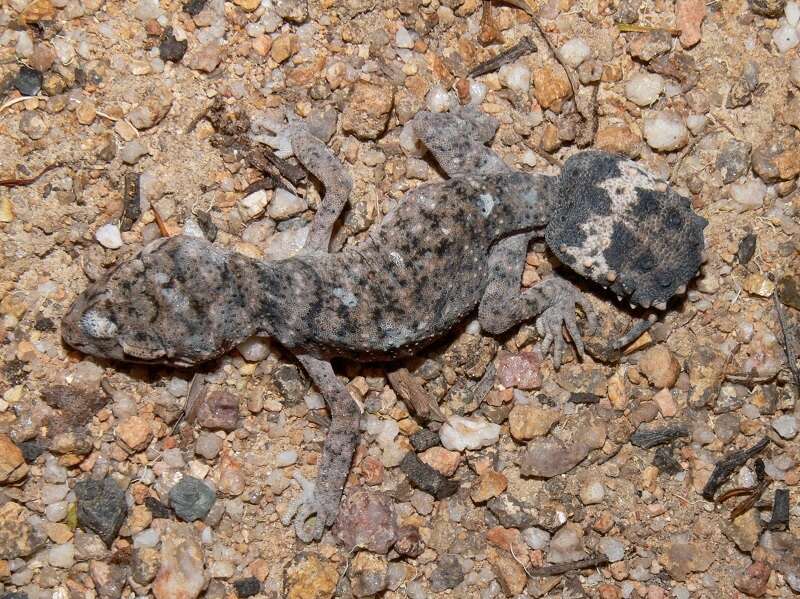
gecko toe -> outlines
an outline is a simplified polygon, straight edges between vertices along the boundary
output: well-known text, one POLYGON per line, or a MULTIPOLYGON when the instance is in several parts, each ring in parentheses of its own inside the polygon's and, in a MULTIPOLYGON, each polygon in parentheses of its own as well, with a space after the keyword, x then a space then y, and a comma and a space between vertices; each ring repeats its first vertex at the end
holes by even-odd
POLYGON ((295 518, 295 533, 298 539, 305 543, 309 543, 320 540, 324 532, 325 518, 319 509, 316 500, 313 498, 304 502, 299 508, 295 518), (314 522, 309 523, 310 518, 314 522))

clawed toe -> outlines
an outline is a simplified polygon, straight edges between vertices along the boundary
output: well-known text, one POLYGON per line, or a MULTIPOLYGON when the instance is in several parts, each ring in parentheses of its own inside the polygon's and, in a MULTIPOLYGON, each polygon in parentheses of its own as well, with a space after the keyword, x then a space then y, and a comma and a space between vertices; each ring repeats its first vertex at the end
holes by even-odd
POLYGON ((541 349, 544 356, 552 349, 554 368, 559 369, 562 363, 562 358, 566 350, 566 344, 562 331, 562 327, 566 329, 578 355, 582 359, 585 353, 585 345, 578 324, 575 307, 579 305, 586 317, 586 327, 590 334, 597 329, 597 317, 590 303, 576 290, 570 286, 570 289, 560 289, 561 293, 551 306, 542 312, 536 323, 538 332, 542 338, 541 349))
POLYGON ((309 481, 299 473, 295 473, 294 477, 301 486, 303 492, 288 507, 284 524, 288 525, 292 518, 294 519, 295 533, 298 539, 305 543, 321 540, 324 531, 326 519, 325 511, 321 507, 316 495, 316 484, 309 481), (313 518, 315 520, 309 525, 308 521, 313 518))
POLYGON ((316 499, 312 498, 300 506, 295 517, 295 533, 298 539, 305 543, 309 543, 313 541, 317 541, 321 539, 324 532, 324 526, 325 518, 320 512, 320 508, 316 499), (309 527, 308 520, 315 519, 309 527))

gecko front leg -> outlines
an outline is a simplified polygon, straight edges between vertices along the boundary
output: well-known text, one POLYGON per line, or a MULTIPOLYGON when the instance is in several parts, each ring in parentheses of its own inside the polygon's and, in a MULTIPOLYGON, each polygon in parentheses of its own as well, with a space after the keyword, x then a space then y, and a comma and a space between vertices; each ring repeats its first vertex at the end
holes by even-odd
POLYGON ((320 140, 314 137, 302 121, 295 121, 290 124, 289 137, 293 153, 300 163, 316 177, 325 187, 324 197, 314 216, 304 249, 306 251, 315 251, 328 252, 330 240, 335 223, 348 200, 353 185, 352 180, 346 168, 320 140))
POLYGON ((499 124, 497 120, 474 107, 469 107, 446 113, 420 112, 411 122, 411 128, 448 176, 491 174, 507 172, 509 168, 498 154, 485 145, 493 138, 499 124))
POLYGON ((579 305, 586 315, 589 327, 592 331, 596 326, 596 318, 591 305, 575 287, 565 280, 555 276, 549 278, 528 289, 521 290, 521 277, 525 262, 526 249, 533 233, 522 233, 500 240, 492 250, 489 257, 489 282, 479 305, 478 317, 482 328, 491 335, 500 334, 512 327, 537 316, 536 326, 539 333, 543 338, 542 349, 545 354, 552 348, 555 367, 559 369, 565 346, 561 328, 566 327, 579 355, 583 357, 584 345, 577 325, 575 309, 579 305))
POLYGON ((331 417, 331 423, 325 439, 318 474, 313 492, 309 493, 310 489, 304 490, 304 497, 295 517, 295 529, 297 537, 302 541, 307 543, 321 538, 325 528, 333 524, 339 509, 339 505, 359 438, 360 410, 347 389, 336 377, 329 361, 319 359, 307 354, 299 354, 297 357, 319 390, 328 405, 331 417), (315 520, 309 531, 307 521, 315 516, 315 520))

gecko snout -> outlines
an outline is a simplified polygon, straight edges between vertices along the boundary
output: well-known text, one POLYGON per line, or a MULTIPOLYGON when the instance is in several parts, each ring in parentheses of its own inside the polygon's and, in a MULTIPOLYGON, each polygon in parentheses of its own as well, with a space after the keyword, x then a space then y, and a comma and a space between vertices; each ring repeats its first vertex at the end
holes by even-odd
POLYGON ((122 353, 116 342, 119 327, 111 313, 104 309, 103 305, 107 298, 107 291, 98 291, 92 286, 79 296, 68 311, 63 320, 61 330, 63 340, 70 346, 84 353, 100 357, 122 358, 122 353))

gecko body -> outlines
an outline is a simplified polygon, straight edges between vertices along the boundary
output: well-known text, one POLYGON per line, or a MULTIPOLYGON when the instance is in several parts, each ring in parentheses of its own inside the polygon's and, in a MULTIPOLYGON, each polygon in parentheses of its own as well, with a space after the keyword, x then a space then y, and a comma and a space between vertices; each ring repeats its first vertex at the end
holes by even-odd
POLYGON ((295 157, 325 184, 326 196, 314 219, 304 253, 281 261, 257 261, 195 237, 179 236, 156 241, 91 285, 76 301, 63 320, 64 341, 87 354, 120 360, 190 366, 216 358, 254 334, 270 336, 296 355, 324 396, 332 415, 315 488, 309 491, 297 516, 296 531, 302 540, 318 539, 336 515, 358 437, 359 412, 349 392, 335 376, 329 361, 336 356, 370 362, 412 355, 442 336, 477 308, 479 322, 486 333, 497 334, 536 316, 545 351, 552 347, 557 366, 565 347, 562 328, 566 328, 579 354, 584 350, 575 314, 579 305, 592 326, 594 318, 589 302, 566 280, 554 276, 524 290, 520 282, 529 240, 544 237, 552 251, 569 267, 640 306, 664 306, 669 298, 681 292, 700 266, 705 222, 688 203, 633 162, 601 152, 584 152, 569 159, 559 177, 513 171, 484 144, 493 137, 497 123, 473 109, 454 114, 421 113, 414 120, 415 131, 450 179, 414 188, 365 240, 336 254, 327 253, 330 234, 351 189, 344 165, 301 126, 291 136, 295 157), (305 523, 316 515, 310 531, 305 523))

